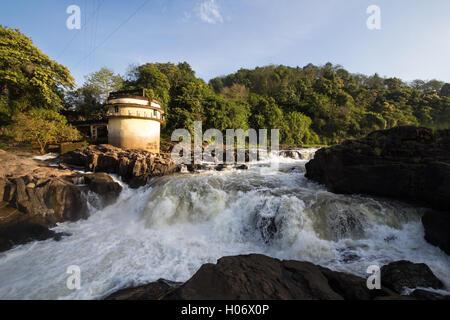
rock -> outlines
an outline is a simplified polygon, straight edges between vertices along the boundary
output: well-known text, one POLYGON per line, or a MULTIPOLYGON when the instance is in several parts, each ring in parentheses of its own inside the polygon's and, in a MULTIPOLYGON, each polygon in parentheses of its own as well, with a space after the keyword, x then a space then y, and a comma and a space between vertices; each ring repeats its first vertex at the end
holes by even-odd
MULTIPOLYGON (((56 239, 58 235, 48 229, 60 222, 81 220, 88 218, 88 210, 87 201, 83 188, 74 184, 86 179, 79 174, 69 170, 51 167, 46 163, 8 153, 0 154, 0 251, 7 250, 15 245, 22 244, 32 240, 42 240, 50 238, 56 239)), ((89 180, 89 188, 95 192, 99 192, 106 202, 111 203, 121 190, 120 186, 107 176, 95 174, 89 180)))
POLYGON ((324 300, 362 300, 385 299, 415 299, 411 297, 401 296, 387 288, 379 290, 368 290, 365 279, 352 275, 333 271, 310 263, 290 260, 284 261, 257 254, 229 257, 225 257, 218 260, 217 264, 204 264, 192 278, 183 284, 170 282, 161 279, 155 282, 142 286, 119 290, 106 298, 113 300, 152 300, 156 299, 169 300, 272 300, 286 299, 293 300, 315 299, 324 300))
POLYGON ((366 194, 386 197, 390 197, 415 203, 419 202, 443 213, 428 212, 423 219, 426 236, 426 240, 449 253, 449 247, 450 195, 450 130, 434 130, 426 128, 409 126, 405 126, 373 132, 365 138, 358 140, 348 140, 341 144, 330 148, 323 148, 316 152, 314 159, 306 164, 306 177, 325 185, 331 192, 349 194, 366 194))
POLYGON ((352 275, 337 274, 333 277, 334 272, 330 270, 316 266, 310 262, 288 261, 282 261, 261 255, 253 254, 245 256, 225 257, 218 260, 217 264, 204 264, 195 275, 183 285, 167 294, 163 299, 192 300, 198 299, 215 300, 255 300, 270 299, 274 300, 285 299, 318 299, 322 300, 367 299, 377 294, 371 294, 365 285, 365 280, 352 275))
POLYGON ((419 300, 450 300, 450 295, 443 295, 433 292, 420 289, 415 289, 409 296, 419 300))
POLYGON ((328 269, 323 267, 318 267, 326 278, 327 278, 329 286, 337 293, 342 296, 346 300, 371 300, 377 297, 388 297, 399 298, 399 295, 392 291, 386 288, 382 288, 378 290, 368 290, 367 285, 366 279, 361 278, 357 276, 340 272, 332 271, 328 269))
POLYGON ((433 130, 426 128, 405 126, 374 132, 359 140, 348 140, 340 145, 321 149, 316 152, 314 159, 306 164, 306 177, 325 185, 331 192, 349 194, 368 194, 414 201, 421 200, 437 210, 450 211, 450 147, 450 130, 433 130))
POLYGON ((295 150, 280 150, 279 155, 282 157, 290 158, 295 159, 302 159, 302 156, 300 152, 295 150))
POLYGON ((141 286, 123 289, 116 292, 112 294, 105 298, 105 300, 158 300, 175 288, 179 287, 182 283, 173 282, 163 279, 159 279, 158 281, 154 282, 141 286))
POLYGON ((63 163, 59 163, 58 166, 60 169, 67 170, 71 170, 71 168, 65 164, 63 163))
POLYGON ((88 217, 87 203, 82 190, 70 182, 61 177, 51 178, 44 181, 40 180, 35 177, 24 176, 26 177, 5 178, 0 178, 0 194, 3 194, 3 201, 9 202, 9 205, 30 216, 40 216, 46 225, 53 226, 59 222, 68 221, 74 221, 88 217))
POLYGON ((15 222, 10 224, 4 225, 0 225, 0 252, 5 251, 10 249, 16 245, 24 244, 31 241, 41 241, 46 240, 52 238, 58 241, 63 234, 58 234, 50 230, 45 226, 39 223, 35 223, 28 221, 23 222, 15 222))
POLYGON ((448 213, 432 211, 427 211, 422 218, 422 222, 425 230, 425 239, 430 243, 438 247, 448 254, 450 254, 450 216, 448 213))
POLYGON ((122 188, 119 183, 115 182, 110 176, 104 173, 99 172, 97 173, 85 175, 84 179, 86 184, 90 190, 96 193, 101 197, 102 201, 105 206, 113 204, 120 194, 122 190, 122 188))
POLYGON ((214 169, 217 171, 226 171, 231 170, 231 166, 226 164, 221 164, 217 165, 214 169))
POLYGON ((399 293, 400 293, 406 288, 414 288, 421 287, 438 289, 443 288, 443 283, 435 276, 427 265, 422 263, 414 263, 403 260, 401 261, 396 261, 382 267, 381 270, 381 278, 382 286, 385 286, 399 293))
POLYGON ((121 178, 133 188, 137 188, 146 184, 148 179, 152 177, 165 175, 180 171, 181 167, 172 162, 169 154, 155 154, 142 150, 126 150, 109 145, 92 145, 87 147, 79 149, 69 153, 63 157, 63 161, 72 165, 76 165, 84 167, 86 171, 112 173, 118 174, 121 178))

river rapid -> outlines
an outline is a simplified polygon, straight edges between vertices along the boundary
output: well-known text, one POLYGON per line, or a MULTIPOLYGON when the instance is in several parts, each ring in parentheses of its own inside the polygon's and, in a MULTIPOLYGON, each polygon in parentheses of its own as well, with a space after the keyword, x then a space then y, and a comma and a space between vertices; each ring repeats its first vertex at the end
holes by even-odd
MULTIPOLYGON (((0 254, 0 299, 99 299, 123 287, 144 284, 162 278, 174 281, 187 281, 204 263, 214 263, 222 256, 258 253, 282 259, 305 260, 336 270, 367 277, 366 270, 369 265, 380 265, 402 259, 426 263, 443 282, 448 290, 450 286, 450 257, 424 240, 424 231, 420 219, 424 209, 396 201, 356 195, 339 195, 327 192, 325 188, 304 178, 306 160, 297 160, 280 157, 272 157, 249 166, 249 170, 207 171, 199 173, 183 173, 154 179, 146 186, 134 191, 123 184, 124 190, 115 204, 100 210, 95 208, 96 198, 90 194, 91 214, 88 220, 60 224, 53 230, 71 234, 58 242, 51 240, 26 244, 0 254), (81 289, 69 290, 66 284, 68 278, 67 267, 76 265, 81 269, 81 289)), ((314 150, 304 151, 313 155, 314 150)))

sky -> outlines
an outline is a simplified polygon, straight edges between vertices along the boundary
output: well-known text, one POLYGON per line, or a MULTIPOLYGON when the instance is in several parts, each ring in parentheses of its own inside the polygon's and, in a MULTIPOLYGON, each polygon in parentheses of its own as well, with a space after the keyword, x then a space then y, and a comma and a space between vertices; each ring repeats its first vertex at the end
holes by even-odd
POLYGON ((281 0, 35 0, 0 0, 0 25, 19 29, 33 40, 40 49, 51 58, 68 67, 79 85, 83 83, 85 75, 106 66, 123 75, 127 72, 130 65, 151 62, 188 62, 200 77, 206 80, 231 73, 243 68, 253 68, 270 64, 302 67, 310 63, 322 65, 328 62, 341 65, 352 73, 375 74, 391 77, 398 77, 406 81, 417 79, 429 80, 434 79, 450 82, 450 0, 281 0), (81 15, 81 29, 69 29, 66 23, 71 14, 66 12, 70 5, 79 6, 81 15), (369 5, 376 5, 380 10, 380 29, 368 29, 366 22, 372 14, 366 12, 369 5))

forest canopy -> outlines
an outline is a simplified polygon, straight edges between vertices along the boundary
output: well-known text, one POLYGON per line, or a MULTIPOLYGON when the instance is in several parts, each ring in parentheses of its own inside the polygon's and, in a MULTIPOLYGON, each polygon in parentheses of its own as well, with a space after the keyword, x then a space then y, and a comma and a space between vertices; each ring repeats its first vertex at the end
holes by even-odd
POLYGON ((328 63, 322 66, 309 64, 304 67, 292 67, 280 65, 271 65, 250 70, 243 69, 231 74, 211 79, 208 83, 196 76, 194 71, 188 63, 147 63, 140 65, 132 65, 124 76, 115 73, 112 69, 105 67, 86 76, 84 85, 75 89, 74 80, 67 68, 52 60, 33 45, 32 40, 17 30, 0 26, 0 126, 10 124, 15 115, 35 109, 47 109, 57 111, 68 109, 78 111, 86 120, 104 118, 103 104, 109 92, 117 90, 143 88, 148 98, 159 100, 166 112, 166 123, 161 133, 168 138, 174 129, 181 128, 193 129, 194 121, 202 121, 204 130, 211 128, 224 129, 280 129, 281 144, 333 144, 349 138, 357 138, 379 129, 385 129, 401 125, 417 125, 435 128, 448 128, 450 123, 450 84, 435 80, 415 80, 408 83, 396 78, 381 77, 377 74, 370 76, 350 73, 341 66, 328 63))

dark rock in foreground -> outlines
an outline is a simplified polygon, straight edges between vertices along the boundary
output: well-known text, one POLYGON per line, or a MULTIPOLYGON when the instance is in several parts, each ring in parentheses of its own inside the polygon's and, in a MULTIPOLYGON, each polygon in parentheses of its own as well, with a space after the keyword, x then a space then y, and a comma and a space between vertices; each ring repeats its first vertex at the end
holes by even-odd
POLYGON ((127 183, 133 188, 137 188, 145 185, 148 179, 152 177, 165 175, 180 171, 180 167, 171 160, 169 155, 162 154, 158 155, 142 150, 126 150, 109 145, 93 145, 76 150, 64 156, 63 161, 69 164, 84 167, 86 171, 97 172, 101 172, 117 174, 127 183))
POLYGON ((158 281, 145 285, 141 286, 123 289, 116 292, 107 297, 105 300, 158 300, 175 288, 180 287, 181 283, 172 282, 164 279, 159 279, 158 281))
POLYGON ((420 287, 438 289, 443 288, 443 283, 435 276, 427 265, 422 263, 418 264, 402 260, 385 265, 381 269, 381 277, 382 285, 387 287, 400 293, 403 289, 420 287))
POLYGON ((412 297, 418 300, 450 300, 450 296, 446 296, 432 292, 420 289, 416 289, 409 295, 412 297))
MULTIPOLYGON (((111 295, 107 299, 129 300, 140 299, 189 300, 287 300, 375 300, 387 299, 391 300, 406 299, 416 299, 411 296, 402 296, 397 292, 383 286, 380 290, 368 290, 365 279, 354 275, 333 271, 308 262, 292 261, 282 261, 262 255, 252 254, 252 255, 225 257, 218 260, 217 264, 204 264, 192 278, 180 286, 179 284, 173 285, 162 280, 143 286, 121 290, 111 295)), ((404 273, 404 278, 411 275, 404 273)), ((424 275, 428 279, 427 270, 424 275)))
POLYGON ((306 177, 325 185, 331 192, 349 194, 365 194, 389 197, 414 202, 419 201, 435 209, 446 213, 438 217, 430 211, 424 219, 426 238, 431 243, 441 247, 445 252, 450 253, 448 246, 448 229, 444 231, 442 224, 449 225, 450 221, 450 130, 435 130, 419 127, 405 126, 374 132, 359 140, 349 140, 339 145, 317 151, 314 159, 306 164, 306 177))

